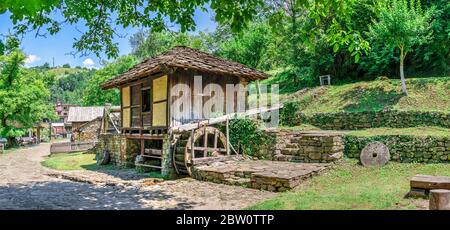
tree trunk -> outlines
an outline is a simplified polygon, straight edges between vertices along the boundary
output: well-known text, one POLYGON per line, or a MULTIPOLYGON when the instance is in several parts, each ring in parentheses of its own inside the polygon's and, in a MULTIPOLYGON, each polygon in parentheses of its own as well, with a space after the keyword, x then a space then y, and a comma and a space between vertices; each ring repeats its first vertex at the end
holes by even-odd
POLYGON ((401 53, 400 56, 400 76, 401 80, 402 92, 404 95, 407 95, 406 82, 404 74, 404 60, 406 55, 404 53, 404 48, 402 45, 400 48, 401 53))

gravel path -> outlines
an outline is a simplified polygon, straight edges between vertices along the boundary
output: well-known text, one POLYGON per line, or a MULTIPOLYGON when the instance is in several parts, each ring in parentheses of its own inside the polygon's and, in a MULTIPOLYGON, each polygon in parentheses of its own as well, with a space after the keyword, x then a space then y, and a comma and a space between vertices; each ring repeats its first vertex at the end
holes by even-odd
POLYGON ((49 153, 50 144, 45 143, 35 147, 26 148, 6 154, 0 155, 0 209, 217 209, 221 210, 228 209, 241 209, 261 200, 273 197, 273 193, 238 187, 197 181, 190 178, 181 179, 173 181, 166 181, 154 184, 128 171, 107 171, 103 172, 85 171, 58 171, 43 167, 40 163, 49 153))

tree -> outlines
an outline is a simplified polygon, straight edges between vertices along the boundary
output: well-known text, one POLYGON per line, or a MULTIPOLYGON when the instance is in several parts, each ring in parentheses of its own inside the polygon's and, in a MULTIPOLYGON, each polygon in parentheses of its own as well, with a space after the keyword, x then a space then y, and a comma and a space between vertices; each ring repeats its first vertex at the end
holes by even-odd
MULTIPOLYGON (((55 82, 51 85, 50 89, 51 95, 50 101, 53 103, 59 102, 58 101, 69 104, 82 104, 82 97, 79 96, 82 95, 85 88, 89 80, 92 76, 94 74, 94 70, 78 70, 77 72, 68 74, 69 75, 63 74, 57 76, 55 82)), ((51 74, 52 71, 47 71, 48 74, 51 74)))
POLYGON ((399 56, 400 66, 400 75, 402 88, 402 92, 406 95, 407 93, 405 76, 404 75, 404 61, 408 53, 412 51, 414 46, 422 44, 431 38, 431 34, 429 33, 430 23, 430 10, 422 11, 420 0, 410 0, 408 5, 408 0, 395 0, 383 6, 378 20, 373 22, 373 23, 369 28, 369 35, 376 40, 383 42, 391 48, 398 48, 400 52, 399 56))
POLYGON ((114 89, 104 90, 101 89, 101 85, 107 81, 123 73, 133 66, 136 62, 136 60, 132 55, 120 57, 115 61, 108 64, 101 69, 96 71, 94 75, 90 78, 83 93, 82 103, 86 106, 90 106, 99 105, 97 106, 105 105, 105 103, 110 103, 114 105, 120 105, 120 99, 118 90, 114 89))
POLYGON ((61 66, 64 68, 71 68, 70 64, 68 63, 64 64, 61 66))
POLYGON ((186 46, 197 49, 202 50, 206 50, 204 43, 202 35, 192 35, 188 33, 184 32, 179 32, 167 30, 161 32, 147 31, 143 31, 141 30, 135 34, 130 37, 130 44, 132 48, 132 54, 138 58, 138 59, 142 59, 155 56, 176 46, 186 46))
POLYGON ((150 28, 155 31, 162 31, 165 26, 166 20, 179 25, 182 32, 195 30, 196 25, 193 18, 195 9, 199 8, 205 11, 207 3, 215 13, 215 20, 221 23, 228 23, 234 31, 241 31, 253 18, 257 12, 257 7, 264 5, 264 0, 241 0, 237 1, 223 0, 186 0, 180 1, 166 0, 154 1, 136 0, 132 1, 126 0, 50 0, 46 1, 38 0, 2 0, 0 4, 0 14, 9 11, 17 33, 24 33, 30 30, 36 31, 36 36, 43 36, 47 33, 53 35, 60 31, 62 24, 73 25, 84 21, 86 29, 82 33, 81 37, 76 39, 73 45, 75 49, 85 55, 90 51, 98 55, 102 52, 106 53, 109 58, 118 56, 118 44, 113 42, 113 37, 118 36, 114 26, 150 28), (61 17, 65 20, 60 21, 61 17))
POLYGON ((46 69, 50 69, 50 64, 47 62, 46 62, 39 68, 46 69))
POLYGON ((217 52, 217 54, 227 59, 235 61, 243 64, 253 68, 263 69, 264 65, 268 66, 270 64, 264 61, 268 61, 267 59, 267 48, 271 39, 271 35, 270 28, 266 23, 255 23, 249 27, 246 31, 221 44, 220 48, 217 52))
POLYGON ((35 123, 40 122, 45 118, 53 119, 55 117, 52 106, 48 103, 49 92, 46 86, 48 78, 42 76, 37 72, 33 70, 23 68, 25 56, 20 50, 15 50, 5 55, 0 57, 0 136, 7 137, 9 145, 16 145, 15 138, 23 135, 25 131, 32 127, 35 123))
POLYGON ((6 48, 5 44, 0 40, 0 56, 5 54, 6 48))

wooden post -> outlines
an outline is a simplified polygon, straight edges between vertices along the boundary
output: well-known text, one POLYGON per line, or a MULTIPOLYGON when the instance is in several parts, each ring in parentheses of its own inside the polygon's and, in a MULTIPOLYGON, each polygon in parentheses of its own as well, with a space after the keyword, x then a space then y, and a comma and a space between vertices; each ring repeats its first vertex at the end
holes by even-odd
POLYGON ((229 135, 229 120, 227 116, 226 123, 226 143, 227 141, 226 146, 226 152, 229 157, 230 154, 230 148, 229 144, 230 146, 229 135))
POLYGON ((435 190, 430 190, 429 199, 430 197, 429 205, 429 209, 432 210, 450 210, 450 190, 440 189, 433 189, 435 190))
POLYGON ((218 133, 216 129, 214 132, 214 151, 217 151, 218 137, 218 133))
POLYGON ((194 144, 195 139, 194 141, 194 129, 192 129, 191 132, 191 151, 192 159, 196 158, 195 157, 194 144))
POLYGON ((208 143, 208 135, 206 131, 206 126, 204 129, 204 148, 205 148, 203 152, 203 157, 207 157, 207 151, 208 145, 207 147, 208 143))
POLYGON ((145 143, 144 139, 141 139, 140 143, 141 141, 140 145, 141 143, 140 155, 144 155, 145 149, 145 143))

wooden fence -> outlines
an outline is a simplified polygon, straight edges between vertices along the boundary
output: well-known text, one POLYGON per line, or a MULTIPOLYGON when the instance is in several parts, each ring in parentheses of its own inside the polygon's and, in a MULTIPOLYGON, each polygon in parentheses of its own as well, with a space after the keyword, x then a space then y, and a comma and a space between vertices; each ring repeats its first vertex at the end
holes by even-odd
POLYGON ((54 143, 51 145, 50 152, 53 153, 68 153, 73 152, 86 151, 94 147, 97 143, 98 142, 61 142, 59 143, 54 143))

